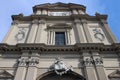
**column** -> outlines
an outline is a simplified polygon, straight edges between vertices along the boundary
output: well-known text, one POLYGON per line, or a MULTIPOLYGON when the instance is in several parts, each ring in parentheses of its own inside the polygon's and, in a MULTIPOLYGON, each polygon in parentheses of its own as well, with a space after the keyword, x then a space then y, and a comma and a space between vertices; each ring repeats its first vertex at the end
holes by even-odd
POLYGON ((74 20, 75 24, 74 30, 75 36, 77 43, 86 43, 87 42, 84 34, 85 34, 83 30, 83 27, 79 19, 76 19, 74 20))
POLYGON ((28 36, 27 43, 34 43, 36 38, 36 34, 38 29, 38 20, 33 20, 32 23, 32 25, 28 36))
POLYGON ((39 64, 39 62, 38 53, 32 53, 32 55, 30 59, 29 60, 29 65, 27 74, 26 79, 27 80, 36 80, 37 76, 37 64, 39 64))
POLYGON ((107 36, 109 41, 111 42, 109 43, 118 43, 117 39, 115 37, 109 27, 106 21, 107 20, 101 20, 101 25, 106 35, 107 36))
MULTIPOLYGON (((27 68, 28 58, 27 56, 22 56, 18 61, 18 66, 14 80, 25 80, 27 68)), ((28 53, 22 53, 26 55, 28 53)))
POLYGON ((83 56, 84 65, 83 63, 84 67, 84 68, 86 79, 87 80, 97 80, 97 79, 94 66, 93 64, 93 60, 90 55, 89 53, 85 53, 84 51, 83 56))
POLYGON ((93 54, 94 63, 96 68, 97 77, 98 75, 98 80, 107 80, 106 74, 105 73, 103 65, 103 60, 99 55, 99 53, 95 52, 93 54))
POLYGON ((83 26, 83 29, 85 33, 86 39, 88 43, 92 43, 93 42, 91 36, 87 25, 87 21, 84 19, 82 19, 81 22, 83 26))

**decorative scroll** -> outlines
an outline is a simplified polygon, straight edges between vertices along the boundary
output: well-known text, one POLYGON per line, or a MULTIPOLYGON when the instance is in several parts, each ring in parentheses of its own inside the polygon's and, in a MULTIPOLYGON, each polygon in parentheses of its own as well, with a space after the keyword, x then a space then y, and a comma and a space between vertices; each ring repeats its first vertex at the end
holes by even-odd
POLYGON ((50 71, 55 71, 56 74, 61 76, 61 75, 65 74, 69 71, 73 71, 73 69, 71 65, 69 68, 65 65, 63 61, 58 58, 57 58, 53 65, 51 66, 50 71))

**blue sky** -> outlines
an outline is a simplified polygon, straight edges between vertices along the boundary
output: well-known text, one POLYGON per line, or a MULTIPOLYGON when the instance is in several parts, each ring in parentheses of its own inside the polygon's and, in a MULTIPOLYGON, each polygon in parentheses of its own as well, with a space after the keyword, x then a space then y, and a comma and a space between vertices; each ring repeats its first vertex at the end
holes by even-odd
POLYGON ((35 5, 46 3, 53 3, 58 2, 62 1, 60 2, 71 3, 75 3, 85 5, 87 8, 87 13, 91 15, 93 15, 97 12, 101 13, 102 14, 108 14, 108 23, 110 27, 110 28, 116 37, 119 42, 120 40, 120 15, 119 17, 120 13, 120 7, 119 9, 120 5, 120 0, 2 0, 0 3, 0 42, 1 42, 9 29, 12 21, 11 16, 12 15, 13 15, 17 14, 22 13, 26 16, 27 16, 31 14, 32 14, 32 7, 35 5))

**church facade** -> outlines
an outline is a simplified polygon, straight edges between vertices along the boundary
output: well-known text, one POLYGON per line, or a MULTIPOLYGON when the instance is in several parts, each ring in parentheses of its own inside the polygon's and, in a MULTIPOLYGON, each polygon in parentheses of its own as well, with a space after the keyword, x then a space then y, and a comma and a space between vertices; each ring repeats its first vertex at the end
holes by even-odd
POLYGON ((109 28, 107 21, 107 15, 96 13, 94 17, 86 13, 86 7, 82 5, 78 4, 70 3, 63 3, 60 2, 56 3, 52 3, 54 4, 49 3, 37 5, 33 7, 33 11, 32 15, 26 16, 22 15, 24 14, 12 15, 12 19, 13 21, 11 25, 10 29, 0 45, 0 80, 120 80, 120 45, 113 34, 109 28))

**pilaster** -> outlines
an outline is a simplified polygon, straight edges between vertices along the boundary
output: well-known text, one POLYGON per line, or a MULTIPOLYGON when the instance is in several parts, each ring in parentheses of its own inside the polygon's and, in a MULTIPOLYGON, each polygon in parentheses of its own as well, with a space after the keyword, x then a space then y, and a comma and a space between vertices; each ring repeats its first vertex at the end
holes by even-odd
POLYGON ((101 25, 103 29, 104 31, 105 29, 104 33, 105 31, 107 38, 108 36, 108 40, 111 42, 109 43, 118 43, 117 39, 115 37, 109 27, 107 22, 105 21, 107 20, 101 20, 101 25))
POLYGON ((39 64, 39 60, 38 55, 39 57, 38 53, 32 53, 32 55, 30 59, 29 60, 29 64, 27 65, 29 65, 27 74, 26 79, 27 80, 36 80, 37 76, 37 64, 39 64))
POLYGON ((14 80, 25 80, 27 69, 28 57, 27 58, 28 54, 29 53, 23 53, 23 54, 19 60, 18 61, 18 66, 14 80))
POLYGON ((94 67, 93 62, 93 60, 90 54, 86 52, 84 52, 83 55, 83 63, 85 72, 86 80, 97 80, 97 79, 94 67))
POLYGON ((75 9, 73 9, 72 12, 74 14, 78 14, 78 11, 75 9))
POLYGON ((99 80, 107 80, 106 74, 105 73, 103 64, 103 60, 99 55, 99 53, 95 52, 92 53, 95 66, 98 79, 99 80))
POLYGON ((32 24, 29 34, 28 38, 27 43, 34 43, 36 38, 36 34, 38 29, 38 20, 34 20, 33 19, 32 24))
POLYGON ((81 22, 83 26, 84 33, 86 37, 86 39, 88 43, 92 43, 93 42, 91 36, 87 25, 87 21, 84 19, 82 19, 81 22))
POLYGON ((39 25, 38 25, 38 31, 37 31, 37 35, 36 35, 35 43, 42 43, 44 41, 44 37, 46 37, 46 36, 44 36, 46 34, 44 33, 45 31, 44 30, 45 30, 45 20, 41 20, 39 21, 39 25), (44 34, 44 35, 43 35, 44 34))
POLYGON ((36 38, 35 43, 47 43, 47 36, 46 27, 46 23, 45 19, 41 19, 39 22, 39 26, 36 38))
POLYGON ((79 19, 76 19, 74 20, 75 24, 75 31, 74 32, 76 33, 75 36, 77 40, 76 39, 77 43, 86 43, 86 37, 85 39, 83 28, 81 23, 79 19))

